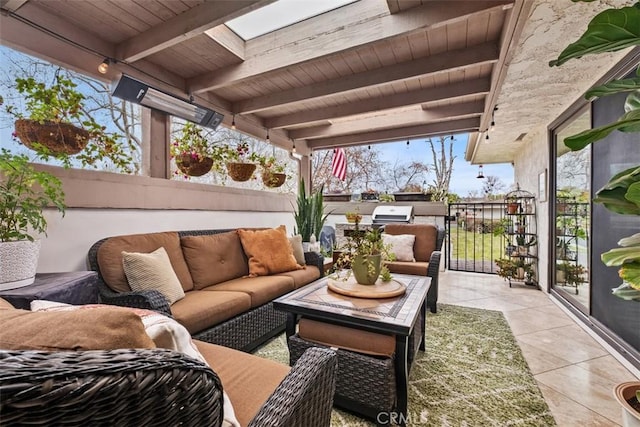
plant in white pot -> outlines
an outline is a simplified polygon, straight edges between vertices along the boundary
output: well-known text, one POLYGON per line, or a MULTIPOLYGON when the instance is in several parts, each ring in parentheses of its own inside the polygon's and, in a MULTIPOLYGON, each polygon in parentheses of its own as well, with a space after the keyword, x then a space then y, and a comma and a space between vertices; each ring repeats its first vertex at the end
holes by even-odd
POLYGON ((22 287, 34 282, 40 246, 40 241, 35 238, 38 234, 46 234, 47 222, 43 212, 48 206, 53 206, 64 215, 64 195, 60 180, 48 172, 38 171, 29 163, 29 158, 25 155, 14 154, 3 148, 0 152, 0 290, 22 287))

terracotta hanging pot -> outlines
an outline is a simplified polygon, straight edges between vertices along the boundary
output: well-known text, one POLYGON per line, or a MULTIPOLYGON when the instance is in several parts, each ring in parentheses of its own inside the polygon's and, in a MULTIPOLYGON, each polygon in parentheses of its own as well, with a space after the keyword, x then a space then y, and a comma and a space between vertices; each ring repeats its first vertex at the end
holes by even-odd
POLYGON ((45 146, 53 155, 58 154, 75 155, 82 151, 87 145, 91 135, 88 131, 68 123, 47 121, 41 122, 25 119, 20 119, 15 122, 15 132, 23 145, 35 151, 42 151, 37 145, 45 146))
POLYGON ((274 173, 263 171, 262 174, 262 180, 265 186, 272 188, 276 188, 283 185, 286 179, 286 174, 282 173, 274 173))
POLYGON ((194 158, 191 154, 185 153, 175 157, 176 165, 180 171, 186 175, 191 176, 200 176, 204 175, 210 171, 213 165, 213 159, 206 157, 198 157, 194 158))
POLYGON ((248 180, 252 177, 254 172, 256 168, 256 164, 250 163, 230 162, 226 164, 228 173, 231 178, 235 181, 243 182, 248 180))

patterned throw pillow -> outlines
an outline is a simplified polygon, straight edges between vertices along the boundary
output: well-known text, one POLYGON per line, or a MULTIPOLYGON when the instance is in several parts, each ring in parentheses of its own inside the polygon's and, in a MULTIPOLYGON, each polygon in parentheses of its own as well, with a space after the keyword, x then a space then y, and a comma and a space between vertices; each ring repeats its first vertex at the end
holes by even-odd
POLYGON ((408 234, 398 235, 391 235, 383 233, 382 235, 383 243, 391 246, 390 252, 395 254, 397 261, 415 262, 414 251, 415 235, 408 234))
POLYGON ((292 249, 291 244, 287 238, 285 225, 282 225, 277 228, 264 230, 247 230, 237 229, 245 253, 249 259, 249 276, 252 277, 269 275, 305 268, 296 262, 292 249))
POLYGON ((305 265, 306 261, 304 256, 304 252, 302 244, 302 236, 298 234, 290 237, 289 238, 292 248, 293 254, 295 258, 297 263, 301 265, 305 265))
POLYGON ((162 293, 171 305, 185 296, 184 291, 172 267, 166 250, 162 247, 150 253, 122 252, 122 260, 125 274, 130 286, 133 291, 156 290, 162 293))

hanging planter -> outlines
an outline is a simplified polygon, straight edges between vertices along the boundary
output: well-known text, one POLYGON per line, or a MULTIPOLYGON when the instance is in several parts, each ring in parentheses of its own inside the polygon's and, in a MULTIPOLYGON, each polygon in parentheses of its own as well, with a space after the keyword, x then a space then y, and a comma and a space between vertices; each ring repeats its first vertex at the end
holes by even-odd
POLYGON ((15 132, 23 145, 35 151, 39 151, 40 147, 38 145, 46 147, 51 154, 55 155, 59 154, 72 155, 78 154, 86 147, 90 138, 90 133, 84 129, 75 126, 69 123, 61 122, 47 121, 39 122, 34 120, 24 119, 20 119, 15 121, 15 132))
POLYGON ((265 186, 272 188, 276 188, 282 186, 286 180, 287 176, 283 173, 277 173, 265 171, 262 171, 262 180, 265 186))
POLYGON ((176 165, 181 172, 186 175, 195 177, 204 175, 210 171, 213 165, 213 159, 209 157, 192 156, 190 153, 184 153, 175 157, 176 165))
POLYGON ((229 176, 235 181, 243 182, 248 180, 252 177, 254 172, 256 168, 256 164, 252 163, 228 162, 226 165, 229 176))

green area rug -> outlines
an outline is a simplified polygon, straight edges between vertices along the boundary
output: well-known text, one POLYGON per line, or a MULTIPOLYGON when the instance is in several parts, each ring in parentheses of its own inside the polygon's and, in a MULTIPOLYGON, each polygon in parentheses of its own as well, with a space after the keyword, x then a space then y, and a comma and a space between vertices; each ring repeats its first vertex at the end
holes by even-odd
MULTIPOLYGON (((419 352, 410 373, 409 383, 409 399, 410 425, 437 426, 555 426, 556 424, 519 348, 506 320, 501 312, 439 304, 439 312, 435 314, 428 313, 426 329, 427 349, 425 353, 419 352)), ((288 364, 288 353, 284 333, 256 351, 256 355, 288 364)), ((372 426, 373 424, 346 412, 333 409, 331 426, 372 426)))

